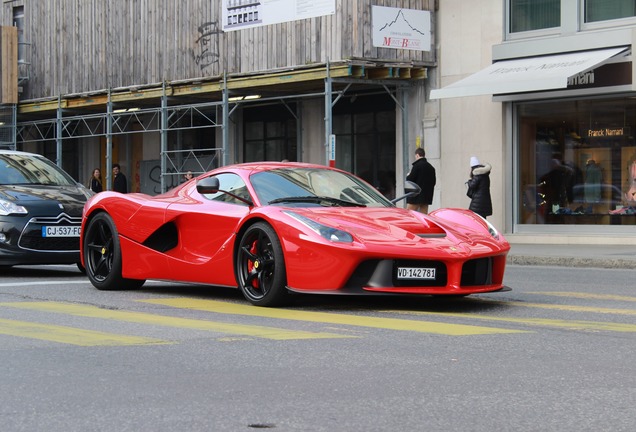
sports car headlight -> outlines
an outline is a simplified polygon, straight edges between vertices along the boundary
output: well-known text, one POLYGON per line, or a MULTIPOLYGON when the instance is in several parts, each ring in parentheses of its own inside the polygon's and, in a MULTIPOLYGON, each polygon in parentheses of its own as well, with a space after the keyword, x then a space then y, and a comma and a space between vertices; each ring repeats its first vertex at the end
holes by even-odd
POLYGON ((285 211, 285 213, 302 223, 325 239, 336 242, 353 242, 352 236, 346 232, 317 222, 311 219, 291 211, 285 211))
POLYGON ((488 228, 489 233, 496 239, 498 240, 499 238, 499 234, 497 230, 489 221, 484 218, 482 218, 486 224, 488 228))
POLYGON ((22 206, 17 205, 9 200, 0 199, 0 215, 6 216, 12 214, 26 214, 29 212, 22 206))

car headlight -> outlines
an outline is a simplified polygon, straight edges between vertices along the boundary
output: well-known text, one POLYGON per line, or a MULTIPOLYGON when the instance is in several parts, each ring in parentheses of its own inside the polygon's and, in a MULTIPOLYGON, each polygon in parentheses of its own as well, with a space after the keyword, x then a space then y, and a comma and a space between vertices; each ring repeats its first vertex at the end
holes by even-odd
POLYGON ((478 215, 478 216, 482 218, 486 224, 488 228, 489 233, 496 239, 498 240, 499 238, 499 233, 495 227, 486 219, 478 215))
POLYGON ((6 216, 12 214, 26 214, 29 212, 22 206, 17 205, 9 200, 0 199, 0 215, 6 216))
POLYGON ((345 231, 334 228, 320 223, 291 211, 283 212, 302 223, 325 239, 336 242, 346 242, 350 243, 353 242, 353 237, 345 231))

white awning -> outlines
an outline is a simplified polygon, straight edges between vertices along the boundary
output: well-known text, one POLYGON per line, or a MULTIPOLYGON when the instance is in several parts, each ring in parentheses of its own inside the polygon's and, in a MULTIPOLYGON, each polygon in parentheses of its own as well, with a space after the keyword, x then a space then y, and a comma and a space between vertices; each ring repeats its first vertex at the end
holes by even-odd
POLYGON ((494 94, 503 94, 527 92, 566 88, 568 84, 568 78, 572 77, 597 66, 627 49, 627 47, 614 48, 518 59, 499 61, 484 69, 464 79, 440 89, 432 90, 429 98, 433 99, 494 94))

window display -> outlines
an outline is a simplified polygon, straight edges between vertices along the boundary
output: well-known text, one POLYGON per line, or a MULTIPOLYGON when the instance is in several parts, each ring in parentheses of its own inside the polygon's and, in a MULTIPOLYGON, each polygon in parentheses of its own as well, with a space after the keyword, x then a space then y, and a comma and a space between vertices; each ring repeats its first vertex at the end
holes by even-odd
POLYGON ((520 103, 515 106, 518 123, 519 209, 517 224, 631 225, 636 224, 636 141, 633 134, 636 130, 636 100, 629 98, 613 98, 527 103, 520 103))

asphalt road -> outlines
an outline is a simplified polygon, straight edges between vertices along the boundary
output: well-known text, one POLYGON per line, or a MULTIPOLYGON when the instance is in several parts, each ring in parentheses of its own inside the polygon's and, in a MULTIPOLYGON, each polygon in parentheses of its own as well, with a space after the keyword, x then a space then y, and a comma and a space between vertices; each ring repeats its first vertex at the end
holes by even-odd
POLYGON ((250 306, 233 290, 153 282, 134 292, 99 292, 73 267, 21 267, 3 271, 0 281, 0 419, 2 431, 245 431, 264 429, 283 431, 632 431, 636 422, 636 317, 636 295, 633 270, 609 269, 577 269, 509 265, 505 281, 514 291, 452 299, 417 297, 336 297, 298 296, 288 309, 267 309, 250 306))

